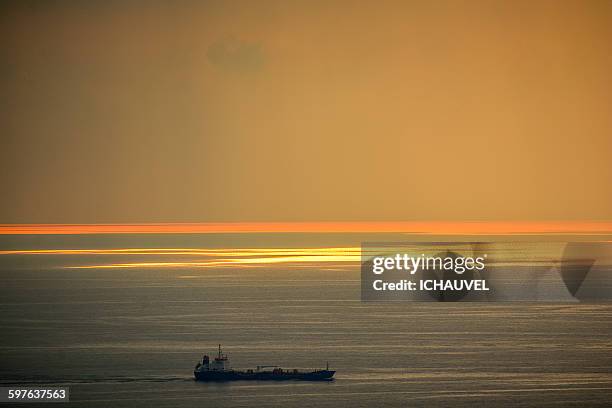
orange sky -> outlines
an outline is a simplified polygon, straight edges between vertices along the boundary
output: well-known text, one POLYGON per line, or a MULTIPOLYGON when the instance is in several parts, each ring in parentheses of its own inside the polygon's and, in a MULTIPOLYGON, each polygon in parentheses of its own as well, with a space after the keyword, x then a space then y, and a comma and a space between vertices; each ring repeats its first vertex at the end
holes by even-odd
POLYGON ((241 223, 238 229, 261 227, 244 221, 320 221, 525 220, 529 221, 612 220, 612 40, 612 2, 594 0, 350 1, 318 0, 90 2, 58 1, 25 2, 7 0, 0 2, 0 186, 0 223, 107 224, 209 222, 241 223))

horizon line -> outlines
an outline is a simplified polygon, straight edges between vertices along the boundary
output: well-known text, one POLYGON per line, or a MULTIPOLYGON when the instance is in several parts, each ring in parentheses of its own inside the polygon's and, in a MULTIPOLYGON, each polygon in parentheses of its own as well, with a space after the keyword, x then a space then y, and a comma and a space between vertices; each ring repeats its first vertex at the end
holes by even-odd
POLYGON ((397 221, 360 221, 322 222, 219 222, 197 223, 116 223, 94 224, 0 224, 0 235, 70 235, 93 234, 211 234, 234 233, 406 233, 440 235, 498 235, 541 234, 612 234, 612 221, 397 221))

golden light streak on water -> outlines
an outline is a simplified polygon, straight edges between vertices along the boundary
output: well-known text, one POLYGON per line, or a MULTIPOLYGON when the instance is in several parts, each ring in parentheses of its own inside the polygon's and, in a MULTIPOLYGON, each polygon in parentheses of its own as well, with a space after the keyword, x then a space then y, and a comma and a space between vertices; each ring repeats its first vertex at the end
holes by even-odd
POLYGON ((263 255, 270 256, 304 256, 338 254, 360 254, 360 247, 330 247, 328 248, 222 248, 218 249, 188 248, 127 248, 105 249, 52 249, 30 250, 6 250, 0 251, 0 255, 82 255, 86 254, 95 255, 188 255, 211 256, 259 256, 263 255))
POLYGON ((154 268, 175 267, 188 268, 186 267, 199 268, 215 268, 233 266, 277 264, 311 263, 320 264, 330 262, 358 262, 360 259, 360 255, 305 255, 301 256, 290 256, 270 257, 248 258, 233 258, 204 262, 139 262, 77 266, 67 267, 70 269, 92 269, 103 268, 107 269, 126 268, 154 268))
POLYGON ((140 224, 0 224, 0 235, 62 234, 174 234, 261 233, 400 233, 446 235, 551 234, 559 234, 592 235, 612 233, 612 222, 578 221, 553 221, 539 222, 517 221, 450 222, 412 221, 390 221, 388 222, 245 222, 223 223, 162 223, 140 224))

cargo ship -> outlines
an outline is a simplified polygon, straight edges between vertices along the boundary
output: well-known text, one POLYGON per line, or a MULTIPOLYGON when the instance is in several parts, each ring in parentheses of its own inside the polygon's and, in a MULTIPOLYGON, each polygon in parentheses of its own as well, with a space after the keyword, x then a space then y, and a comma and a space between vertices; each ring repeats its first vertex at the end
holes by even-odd
POLYGON ((329 369, 329 363, 327 363, 326 368, 309 371, 303 371, 296 369, 284 369, 280 367, 271 365, 257 366, 256 369, 236 370, 231 368, 227 355, 222 352, 221 345, 219 345, 218 354, 212 361, 208 355, 204 355, 200 362, 195 366, 194 373, 195 380, 200 381, 217 382, 247 380, 270 380, 277 381, 292 380, 315 381, 332 381, 335 371, 329 369))

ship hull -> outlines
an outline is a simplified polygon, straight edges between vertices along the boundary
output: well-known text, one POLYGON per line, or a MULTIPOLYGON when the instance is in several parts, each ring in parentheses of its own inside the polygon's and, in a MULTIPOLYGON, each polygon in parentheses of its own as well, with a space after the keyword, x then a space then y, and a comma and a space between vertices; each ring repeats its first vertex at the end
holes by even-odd
POLYGON ((219 382, 247 380, 256 381, 285 381, 290 380, 313 381, 331 381, 336 371, 328 370, 321 370, 310 372, 304 372, 284 371, 279 373, 266 371, 260 372, 250 372, 233 370, 227 371, 194 371, 195 380, 207 382, 219 382))

